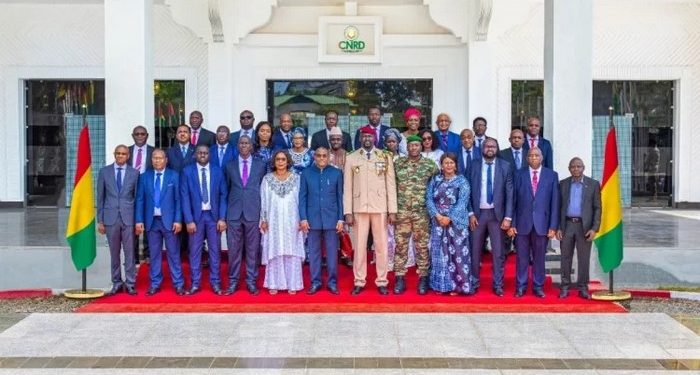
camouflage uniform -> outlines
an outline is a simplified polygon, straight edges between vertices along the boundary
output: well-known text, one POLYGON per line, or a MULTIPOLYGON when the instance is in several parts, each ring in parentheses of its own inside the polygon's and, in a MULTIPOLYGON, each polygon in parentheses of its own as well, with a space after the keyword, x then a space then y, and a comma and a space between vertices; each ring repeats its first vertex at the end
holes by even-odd
POLYGON ((429 257, 428 246, 430 234, 430 220, 426 205, 426 194, 427 186, 432 176, 439 172, 436 165, 430 158, 422 157, 417 161, 412 161, 407 157, 400 157, 395 164, 396 183, 398 212, 395 226, 396 248, 394 263, 395 276, 402 276, 406 274, 406 268, 409 246, 409 240, 412 234, 415 247, 417 270, 419 276, 429 276, 429 257))

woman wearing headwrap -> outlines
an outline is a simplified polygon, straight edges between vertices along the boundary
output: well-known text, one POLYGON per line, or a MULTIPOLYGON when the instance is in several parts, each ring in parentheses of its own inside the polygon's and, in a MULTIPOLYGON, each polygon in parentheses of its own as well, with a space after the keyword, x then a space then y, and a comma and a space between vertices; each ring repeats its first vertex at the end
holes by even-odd
POLYGON ((405 153, 399 152, 399 143, 403 140, 398 130, 393 128, 390 128, 385 131, 383 141, 385 151, 389 152, 393 156, 393 161, 397 160, 399 156, 405 156, 405 153))
POLYGON ((301 127, 297 127, 292 130, 292 147, 288 150, 293 162, 293 169, 296 174, 301 174, 304 169, 313 163, 313 151, 307 147, 306 132, 301 127))
POLYGON ((407 137, 414 135, 418 135, 419 131, 421 114, 420 110, 414 108, 410 108, 405 111, 403 116, 406 124, 407 130, 402 133, 402 138, 399 144, 399 153, 402 155, 407 155, 407 137))

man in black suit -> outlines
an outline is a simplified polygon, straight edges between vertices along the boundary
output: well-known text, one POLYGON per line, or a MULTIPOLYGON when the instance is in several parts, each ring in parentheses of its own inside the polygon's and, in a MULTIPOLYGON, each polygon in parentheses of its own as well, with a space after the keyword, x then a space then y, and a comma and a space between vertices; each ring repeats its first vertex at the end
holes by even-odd
POLYGON ((201 127, 203 120, 203 114, 199 111, 193 111, 190 115, 191 138, 191 142, 193 146, 205 145, 209 147, 214 144, 216 138, 214 133, 206 129, 201 127))
POLYGON ((493 282, 492 289, 494 294, 499 297, 503 297, 503 287, 505 256, 504 245, 505 230, 510 229, 513 213, 513 179, 511 166, 505 161, 497 157, 498 147, 495 139, 487 137, 482 143, 482 160, 476 160, 472 162, 470 174, 472 212, 469 212, 469 225, 473 237, 471 253, 472 257, 472 294, 476 293, 479 287, 481 257, 487 234, 491 242, 493 258, 493 282))
MULTIPOLYGON (((134 144, 129 147, 129 165, 138 171, 141 175, 148 169, 153 169, 151 158, 154 147, 147 144, 147 142, 149 135, 146 128, 142 125, 138 125, 132 129, 132 139, 134 140, 134 144)), ((139 239, 140 235, 134 235, 134 260, 135 264, 139 264, 139 239)), ((143 238, 144 258, 148 258, 148 251, 149 247, 147 237, 144 233, 143 238)))
MULTIPOLYGON (((325 120, 326 129, 317 132, 313 134, 311 142, 311 149, 315 150, 319 147, 323 147, 329 149, 331 147, 329 142, 330 138, 330 132, 332 128, 337 126, 338 122, 338 114, 335 110, 326 111, 325 120)), ((350 135, 346 132, 342 132, 342 146, 347 152, 352 151, 352 143, 350 135)))
POLYGON ((293 121, 291 115, 288 113, 284 113, 279 116, 279 120, 280 126, 273 132, 272 141, 273 149, 288 149, 292 148, 292 140, 293 136, 291 131, 293 126, 293 121))
POLYGON ((509 162, 512 166, 515 171, 520 170, 526 163, 524 161, 526 153, 525 155, 523 148, 524 138, 524 133, 519 129, 513 129, 510 134, 509 140, 510 144, 510 147, 504 149, 499 152, 499 157, 509 162))
POLYGON ((576 248, 578 268, 577 286, 579 290, 578 294, 580 298, 591 299, 588 291, 590 255, 592 242, 596 235, 601 223, 601 202, 600 185, 598 181, 583 175, 585 168, 583 161, 575 156, 570 162, 568 167, 571 176, 560 181, 559 185, 560 189, 561 203, 559 227, 556 236, 561 243, 561 282, 559 298, 568 298, 568 290, 571 283, 571 272, 574 249, 576 248))
POLYGON ((239 118, 239 122, 241 129, 231 134, 229 144, 236 150, 238 146, 238 140, 241 135, 245 135, 249 137, 251 141, 251 144, 255 144, 256 136, 254 129, 254 120, 255 122, 254 114, 249 110, 243 110, 240 114, 239 118))
MULTIPOLYGON (((381 149, 383 148, 381 143, 384 138, 384 133, 389 127, 382 124, 381 123, 382 114, 379 106, 371 106, 368 110, 368 123, 362 127, 369 126, 375 131, 375 136, 374 141, 375 147, 381 149)), ((361 136, 360 131, 361 127, 357 129, 354 140, 354 149, 359 149, 361 146, 361 136)))

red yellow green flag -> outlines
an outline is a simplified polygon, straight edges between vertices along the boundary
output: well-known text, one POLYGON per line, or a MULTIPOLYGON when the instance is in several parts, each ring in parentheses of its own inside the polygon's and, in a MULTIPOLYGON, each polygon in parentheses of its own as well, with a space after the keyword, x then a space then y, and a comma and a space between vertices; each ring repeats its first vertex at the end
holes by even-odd
POLYGON ((92 264, 96 256, 95 214, 91 162, 90 137, 86 121, 79 135, 77 155, 77 164, 74 187, 66 232, 66 238, 71 248, 71 254, 74 265, 79 271, 87 268, 92 264))
POLYGON ((607 273, 618 267, 623 259, 623 234, 622 207, 620 181, 620 176, 615 128, 611 127, 606 138, 603 175, 601 187, 602 214, 600 229, 595 239, 595 243, 598 250, 598 257, 603 271, 607 273))

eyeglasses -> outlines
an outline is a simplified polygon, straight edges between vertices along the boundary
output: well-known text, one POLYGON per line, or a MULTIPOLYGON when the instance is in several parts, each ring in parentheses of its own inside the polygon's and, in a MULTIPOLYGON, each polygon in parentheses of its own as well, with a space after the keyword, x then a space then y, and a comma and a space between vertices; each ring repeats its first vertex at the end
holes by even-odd
POLYGON ((432 137, 425 137, 421 139, 424 141, 432 140, 432 137))
POLYGON ((247 115, 245 116, 240 116, 240 118, 241 120, 246 119, 253 119, 253 116, 247 115))

